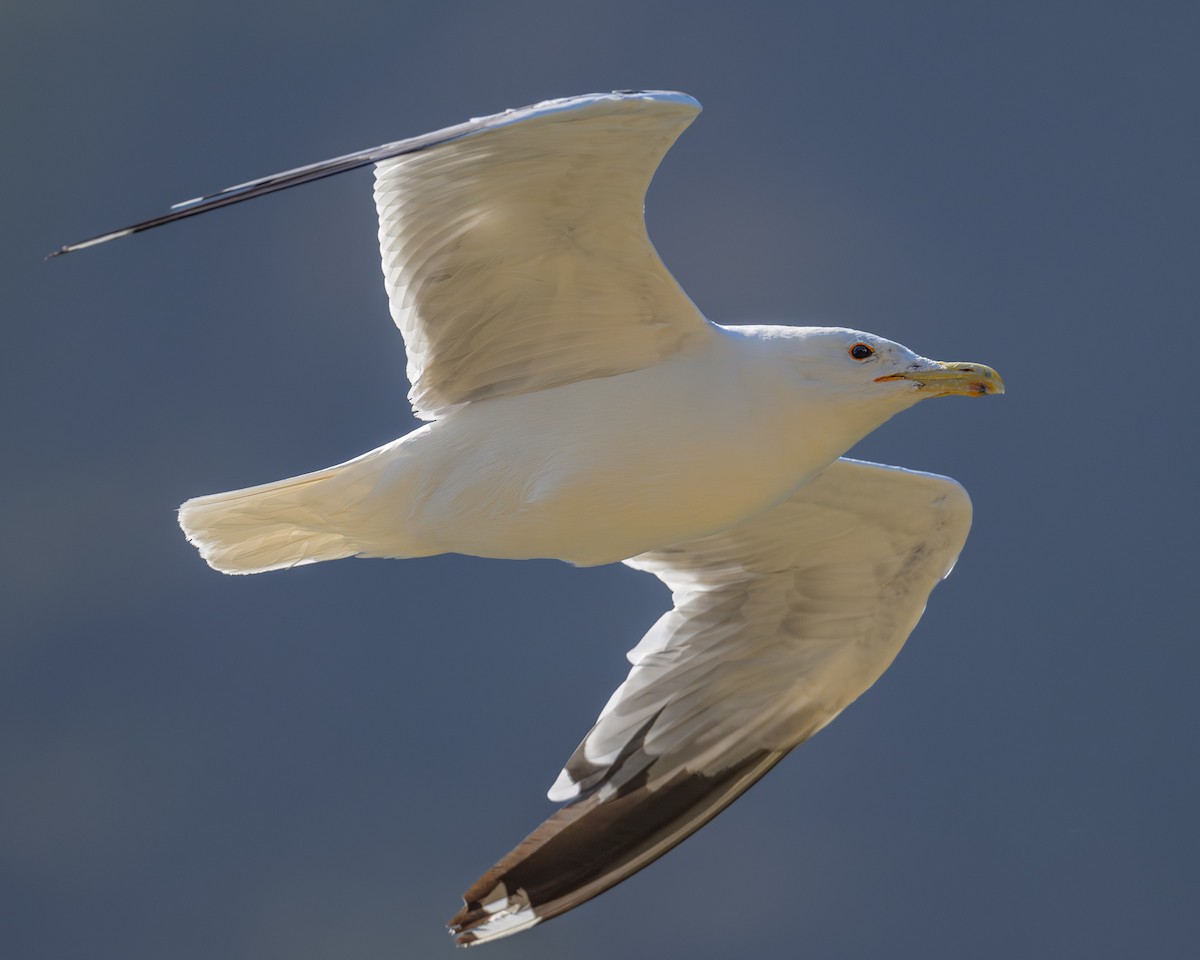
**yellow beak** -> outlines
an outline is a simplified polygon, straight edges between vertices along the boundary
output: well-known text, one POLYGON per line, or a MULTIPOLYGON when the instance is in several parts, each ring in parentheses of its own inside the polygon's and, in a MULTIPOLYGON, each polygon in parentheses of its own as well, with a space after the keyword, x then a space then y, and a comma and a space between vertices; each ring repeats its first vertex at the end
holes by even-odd
POLYGON ((983 396, 991 394, 1003 394, 1005 390, 1003 380, 995 370, 983 364, 964 362, 946 362, 932 361, 933 365, 930 369, 904 372, 878 378, 876 382, 896 380, 908 380, 916 383, 920 390, 934 396, 960 395, 965 396, 983 396))

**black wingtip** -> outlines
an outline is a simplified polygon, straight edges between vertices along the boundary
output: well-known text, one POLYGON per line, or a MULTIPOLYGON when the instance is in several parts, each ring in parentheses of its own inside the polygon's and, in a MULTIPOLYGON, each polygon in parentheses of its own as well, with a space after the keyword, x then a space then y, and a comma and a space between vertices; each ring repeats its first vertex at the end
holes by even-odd
POLYGON ((52 259, 71 252, 71 247, 64 246, 46 255, 43 259, 45 261, 52 259))

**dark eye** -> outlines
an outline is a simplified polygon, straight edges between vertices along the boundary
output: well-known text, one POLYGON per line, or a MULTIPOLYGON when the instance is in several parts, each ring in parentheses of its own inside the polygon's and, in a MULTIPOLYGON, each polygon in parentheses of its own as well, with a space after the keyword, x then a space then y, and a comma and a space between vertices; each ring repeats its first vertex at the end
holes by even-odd
POLYGON ((850 356, 859 361, 865 360, 872 356, 875 352, 873 348, 867 344, 859 342, 852 346, 849 350, 850 356))

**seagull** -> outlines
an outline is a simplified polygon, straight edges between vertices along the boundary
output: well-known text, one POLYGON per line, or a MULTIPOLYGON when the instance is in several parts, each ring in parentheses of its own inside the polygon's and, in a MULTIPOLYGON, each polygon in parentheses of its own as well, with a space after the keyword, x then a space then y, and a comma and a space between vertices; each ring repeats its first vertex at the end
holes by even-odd
POLYGON ((660 159, 701 110, 697 100, 677 92, 619 91, 546 101, 272 175, 178 204, 165 215, 60 248, 56 256, 373 163, 382 265, 391 314, 405 341, 411 404, 423 427, 345 463, 281 481, 188 500, 178 511, 181 528, 211 567, 227 574, 247 574, 354 556, 412 558, 448 553, 507 559, 554 558, 582 566, 620 562, 658 577, 671 591, 673 605, 628 654, 631 669, 548 792, 562 806, 472 886, 448 927, 461 946, 514 934, 572 909, 639 871, 712 819, 791 751, 834 719, 886 671, 964 546, 971 519, 971 502, 961 485, 946 477, 844 458, 850 447, 896 414, 931 396, 1003 394, 1000 375, 984 364, 933 361, 878 335, 844 328, 713 324, 701 314, 661 262, 646 232, 642 204, 660 159))

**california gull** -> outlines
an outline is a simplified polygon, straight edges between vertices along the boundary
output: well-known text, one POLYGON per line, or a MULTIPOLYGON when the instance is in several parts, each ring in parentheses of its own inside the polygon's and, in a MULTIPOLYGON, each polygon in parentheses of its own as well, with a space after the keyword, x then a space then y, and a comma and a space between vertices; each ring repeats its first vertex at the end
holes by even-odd
POLYGON ((1002 379, 986 365, 932 361, 878 335, 842 328, 713 324, 699 312, 660 261, 643 226, 643 197, 660 159, 701 107, 680 92, 624 91, 549 101, 277 174, 177 205, 160 217, 60 249, 65 253, 367 164, 375 164, 380 248, 391 313, 405 340, 413 412, 428 424, 346 463, 282 481, 186 501, 178 514, 183 529, 212 568, 241 575, 352 556, 412 558, 452 552, 492 558, 558 558, 581 566, 620 562, 658 576, 672 591, 673 605, 628 655, 633 667, 549 791, 561 808, 471 887, 450 927, 461 945, 503 937, 567 911, 636 872, 698 829, 868 688, 886 669, 917 622, 934 585, 950 572, 967 536, 972 508, 963 487, 946 477, 846 459, 844 452, 895 414, 930 396, 1001 394, 1002 379))

